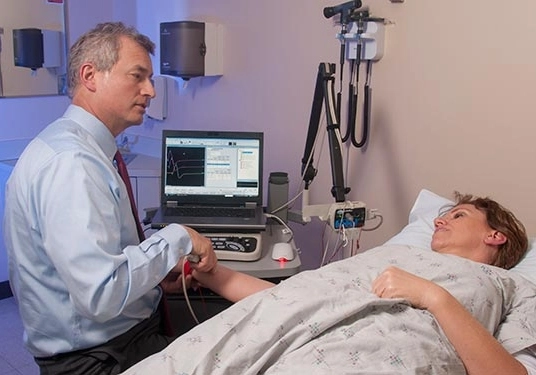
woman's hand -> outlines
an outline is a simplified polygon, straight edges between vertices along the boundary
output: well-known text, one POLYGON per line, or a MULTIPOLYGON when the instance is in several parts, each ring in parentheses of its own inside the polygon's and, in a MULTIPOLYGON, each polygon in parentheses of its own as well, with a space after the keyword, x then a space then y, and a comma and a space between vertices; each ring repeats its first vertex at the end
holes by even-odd
MULTIPOLYGON (((183 293, 183 279, 182 275, 184 264, 186 260, 185 257, 182 257, 177 264, 168 274, 161 282, 160 285, 166 294, 172 294, 183 293)), ((187 289, 190 288, 192 281, 192 274, 185 274, 186 279, 185 282, 187 289)))
POLYGON ((432 282, 405 271, 393 266, 387 268, 373 281, 372 288, 373 293, 382 298, 401 298, 406 300, 414 307, 428 310, 433 307, 441 293, 444 289, 438 285, 432 282))

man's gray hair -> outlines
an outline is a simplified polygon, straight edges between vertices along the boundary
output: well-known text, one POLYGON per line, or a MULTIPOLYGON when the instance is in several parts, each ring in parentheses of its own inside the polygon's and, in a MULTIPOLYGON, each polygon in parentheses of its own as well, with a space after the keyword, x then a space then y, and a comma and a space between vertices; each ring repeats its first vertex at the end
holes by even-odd
POLYGON ((72 99, 75 90, 80 83, 79 76, 81 66, 88 62, 94 64, 98 71, 110 71, 119 58, 120 38, 125 37, 130 38, 144 48, 149 54, 154 55, 155 44, 146 36, 138 32, 134 27, 126 26, 121 22, 108 22, 98 24, 95 28, 82 35, 71 47, 69 52, 68 71, 68 81, 69 95, 72 99))

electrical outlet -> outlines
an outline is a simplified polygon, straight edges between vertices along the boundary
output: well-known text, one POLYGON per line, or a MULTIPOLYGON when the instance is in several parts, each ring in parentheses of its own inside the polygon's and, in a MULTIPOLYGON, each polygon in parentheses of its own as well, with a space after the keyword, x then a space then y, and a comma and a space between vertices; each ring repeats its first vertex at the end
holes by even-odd
POLYGON ((370 220, 375 219, 378 215, 378 209, 367 209, 366 220, 370 220))

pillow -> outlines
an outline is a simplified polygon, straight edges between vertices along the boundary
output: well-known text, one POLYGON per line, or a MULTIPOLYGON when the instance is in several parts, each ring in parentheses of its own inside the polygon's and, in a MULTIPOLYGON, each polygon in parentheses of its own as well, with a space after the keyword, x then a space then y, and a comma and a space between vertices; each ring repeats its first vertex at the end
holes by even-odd
MULTIPOLYGON (((425 249, 430 249, 430 243, 434 228, 433 221, 438 215, 441 209, 446 206, 455 204, 455 202, 422 188, 410 212, 407 225, 397 234, 385 243, 387 245, 407 245, 425 249)), ((536 284, 536 238, 529 238, 529 248, 524 257, 511 271, 521 275, 532 282, 536 284)))
POLYGON ((410 212, 407 225, 396 235, 386 242, 386 244, 409 245, 424 249, 431 249, 430 245, 434 227, 433 221, 439 214, 441 208, 448 205, 452 205, 455 203, 423 188, 419 194, 410 212))
POLYGON ((527 252, 523 258, 516 266, 511 269, 511 271, 521 275, 536 284, 536 238, 529 238, 529 248, 527 252))

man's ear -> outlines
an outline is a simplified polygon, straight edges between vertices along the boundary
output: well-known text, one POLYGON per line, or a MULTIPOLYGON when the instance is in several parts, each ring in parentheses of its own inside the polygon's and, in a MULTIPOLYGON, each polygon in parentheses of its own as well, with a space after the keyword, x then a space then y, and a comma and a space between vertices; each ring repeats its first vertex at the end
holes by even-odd
POLYGON ((485 239, 485 243, 488 245, 498 246, 504 244, 507 240, 507 238, 502 232, 494 230, 488 234, 485 239))
POLYGON ((96 75, 97 71, 94 65, 90 63, 84 63, 80 68, 80 84, 90 91, 92 92, 96 91, 96 75))

